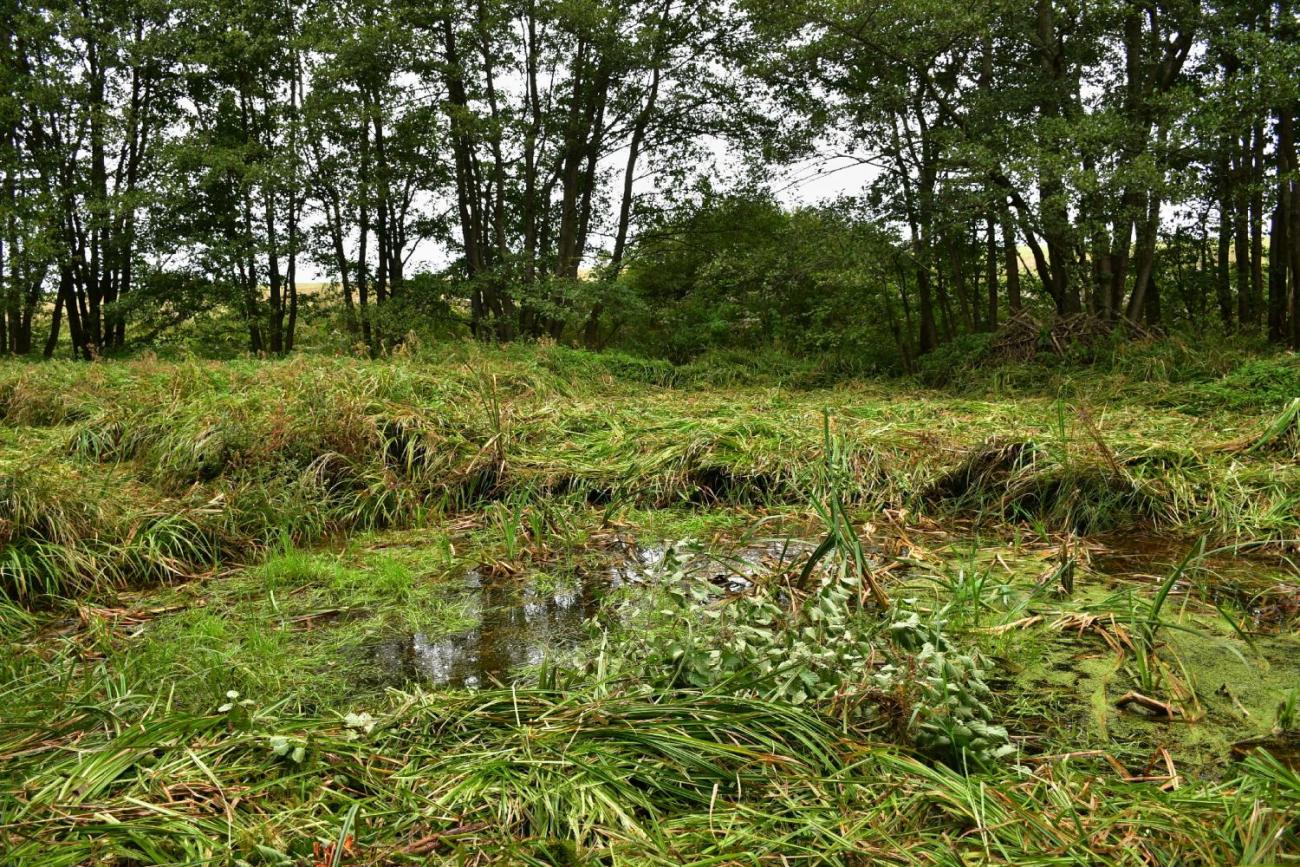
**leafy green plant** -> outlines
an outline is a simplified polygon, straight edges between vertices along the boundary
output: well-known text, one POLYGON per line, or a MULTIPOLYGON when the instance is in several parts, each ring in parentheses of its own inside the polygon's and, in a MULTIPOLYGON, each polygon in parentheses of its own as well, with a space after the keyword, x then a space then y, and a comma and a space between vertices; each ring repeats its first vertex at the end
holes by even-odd
POLYGON ((845 724, 870 728, 901 728, 919 749, 949 761, 980 766, 1012 754, 1006 729, 993 723, 990 692, 974 655, 955 651, 944 636, 939 622, 925 623, 913 611, 883 625, 858 607, 858 583, 847 568, 820 570, 818 586, 796 602, 783 604, 762 588, 729 599, 710 583, 671 572, 661 587, 662 601, 645 625, 636 629, 643 647, 630 655, 643 661, 637 670, 652 681, 671 688, 697 688, 813 706, 838 713, 845 724), (901 705, 910 709, 906 720, 892 718, 901 705))
POLYGON ((1185 555, 1160 584, 1154 597, 1150 602, 1132 600, 1130 612, 1131 630, 1134 646, 1133 665, 1138 687, 1147 693, 1159 691, 1162 683, 1164 668, 1159 656, 1160 634, 1167 624, 1162 617, 1162 612, 1172 591, 1193 564, 1203 558, 1205 553, 1205 540, 1203 536, 1185 555))
POLYGON ((886 630, 892 642, 907 653, 880 669, 873 679, 882 690, 894 690, 904 686, 913 707, 907 730, 920 750, 946 759, 959 767, 986 766, 1016 753, 1006 728, 994 722, 994 713, 990 705, 993 696, 984 679, 984 672, 974 652, 961 652, 951 646, 942 629, 942 620, 923 621, 915 611, 904 613, 900 610, 886 630))

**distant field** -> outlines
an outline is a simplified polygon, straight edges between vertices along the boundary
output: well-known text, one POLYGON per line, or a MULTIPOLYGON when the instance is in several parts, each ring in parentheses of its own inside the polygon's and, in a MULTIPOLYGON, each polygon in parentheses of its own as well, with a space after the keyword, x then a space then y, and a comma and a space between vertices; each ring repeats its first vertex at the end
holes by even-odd
POLYGON ((319 295, 338 290, 338 284, 331 281, 298 281, 296 284, 297 291, 301 294, 306 295, 319 295))

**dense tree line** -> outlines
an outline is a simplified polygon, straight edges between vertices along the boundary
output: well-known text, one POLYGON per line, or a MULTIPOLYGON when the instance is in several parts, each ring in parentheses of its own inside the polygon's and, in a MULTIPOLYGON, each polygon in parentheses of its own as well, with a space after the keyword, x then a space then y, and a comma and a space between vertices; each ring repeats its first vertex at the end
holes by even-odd
POLYGON ((0 24, 0 352, 54 354, 66 329, 74 353, 84 358, 152 340, 205 311, 235 317, 252 352, 288 353, 299 331, 301 273, 308 268, 334 280, 343 327, 376 353, 393 344, 416 311, 449 310, 484 340, 544 337, 598 345, 660 330, 649 350, 684 356, 704 345, 767 341, 808 352, 889 340, 904 362, 962 334, 990 330, 1026 305, 1122 323, 1216 323, 1300 346, 1300 176, 1295 129, 1300 107, 1300 23, 1292 1, 1133 0, 942 3, 931 0, 616 0, 473 0, 469 3, 282 0, 62 0, 18 5, 0 24), (834 157, 875 167, 874 181, 853 200, 789 213, 761 192, 727 193, 710 155, 722 146, 744 156, 750 179, 799 159, 834 157), (410 272, 416 249, 445 250, 447 266, 433 273, 410 272))
POLYGON ((878 198, 905 225, 917 267, 918 339, 922 353, 956 330, 996 326, 1000 307, 998 268, 1004 272, 1006 304, 1013 311, 1023 302, 1017 260, 1025 249, 1038 287, 1060 315, 1087 309, 1107 318, 1159 322, 1163 303, 1180 303, 1192 321, 1206 316, 1208 293, 1158 258, 1194 248, 1199 273, 1215 273, 1215 301, 1224 323, 1254 328, 1266 315, 1271 338, 1296 342, 1300 329, 1295 307, 1297 202, 1296 197, 1297 17, 1290 4, 1169 2, 977 4, 958 10, 925 0, 884 4, 810 4, 773 19, 764 29, 770 67, 783 77, 791 101, 805 111, 817 110, 791 73, 816 80, 855 145, 883 162, 878 198), (1167 213, 1171 207, 1188 207, 1198 218, 1189 236, 1167 213), (1270 223, 1269 289, 1264 293, 1264 220, 1270 223))

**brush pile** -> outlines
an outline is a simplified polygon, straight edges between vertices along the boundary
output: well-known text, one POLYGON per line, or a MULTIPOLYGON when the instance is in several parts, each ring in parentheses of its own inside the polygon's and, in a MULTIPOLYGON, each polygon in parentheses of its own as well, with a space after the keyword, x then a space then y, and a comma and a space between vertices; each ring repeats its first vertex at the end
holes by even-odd
MULTIPOLYGON (((1045 353, 1064 355, 1073 347, 1088 345, 1106 338, 1114 329, 1113 324, 1091 313, 1082 313, 1046 318, 1029 310, 1022 310, 1006 322, 994 336, 988 351, 990 358, 1009 361, 1029 361, 1045 353)), ((1137 330, 1140 336, 1150 336, 1139 326, 1129 323, 1127 327, 1137 330)))

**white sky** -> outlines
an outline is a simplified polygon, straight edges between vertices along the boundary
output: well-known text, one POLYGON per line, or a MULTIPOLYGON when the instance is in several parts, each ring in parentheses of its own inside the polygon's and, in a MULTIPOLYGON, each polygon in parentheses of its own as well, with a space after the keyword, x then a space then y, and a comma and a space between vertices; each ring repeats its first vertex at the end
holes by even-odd
MULTIPOLYGON (((877 168, 846 157, 820 157, 802 161, 774 172, 769 186, 777 200, 786 207, 797 207, 861 193, 879 172, 877 168)), ((425 242, 417 245, 408 262, 407 273, 416 273, 422 270, 443 268, 448 262, 447 252, 440 244, 425 242)), ((298 266, 299 282, 308 283, 327 281, 331 277, 309 258, 301 257, 298 266)), ((719 141, 714 144, 715 160, 722 169, 720 174, 727 175, 726 167, 741 162, 728 152, 726 143, 719 141)), ((612 243, 609 237, 593 234, 587 259, 591 260, 594 253, 612 243)), ((614 182, 621 183, 621 172, 615 172, 614 182)), ((621 162, 623 153, 615 154, 615 162, 621 162)), ((652 182, 644 181, 641 185, 648 190, 652 182)))

